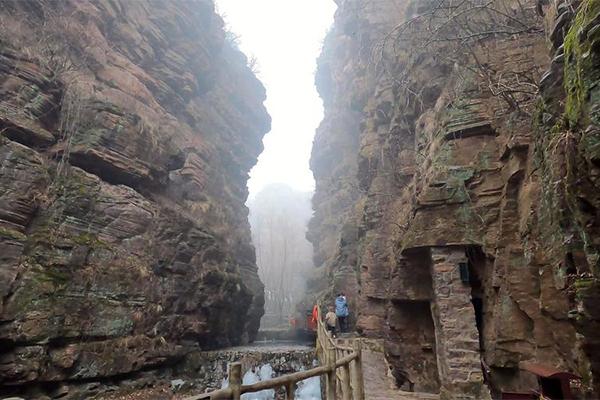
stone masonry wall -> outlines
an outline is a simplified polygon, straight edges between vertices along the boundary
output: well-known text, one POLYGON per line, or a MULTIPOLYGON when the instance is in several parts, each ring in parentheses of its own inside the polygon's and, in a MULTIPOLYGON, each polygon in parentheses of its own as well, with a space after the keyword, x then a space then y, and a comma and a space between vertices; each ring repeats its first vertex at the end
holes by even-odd
POLYGON ((468 263, 464 248, 431 248, 433 286, 434 298, 432 304, 436 335, 436 345, 440 378, 444 392, 443 398, 460 399, 481 399, 490 398, 489 390, 484 386, 479 349, 479 334, 476 327, 475 315, 471 300, 471 287, 460 280, 459 263, 468 263))
POLYGON ((272 367, 275 377, 313 368, 316 361, 316 356, 314 348, 290 345, 271 346, 267 345, 263 347, 246 347, 232 348, 218 351, 198 352, 192 352, 187 355, 185 361, 175 372, 179 377, 194 384, 196 393, 200 393, 220 389, 223 381, 227 377, 229 362, 241 362, 243 374, 251 370, 257 372, 260 367, 268 364, 272 367))

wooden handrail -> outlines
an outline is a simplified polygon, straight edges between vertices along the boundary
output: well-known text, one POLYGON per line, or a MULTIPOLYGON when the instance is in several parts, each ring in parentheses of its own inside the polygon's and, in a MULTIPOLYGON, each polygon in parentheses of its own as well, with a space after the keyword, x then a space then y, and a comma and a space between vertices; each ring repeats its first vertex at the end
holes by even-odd
POLYGON ((362 349, 360 339, 353 340, 353 347, 338 345, 328 333, 321 315, 321 304, 318 304, 317 339, 317 353, 321 364, 335 364, 335 369, 340 368, 342 369, 339 374, 335 372, 327 376, 326 387, 327 385, 327 400, 336 399, 336 394, 338 385, 341 390, 342 399, 364 400, 364 386, 362 368, 362 349), (336 360, 338 353, 340 358, 336 360))
POLYGON ((327 366, 321 366, 308 370, 289 374, 248 385, 243 385, 241 388, 242 393, 256 392, 268 389, 273 389, 284 386, 290 382, 296 383, 309 378, 322 375, 326 373, 331 369, 327 366))
POLYGON ((351 354, 338 360, 336 360, 335 367, 336 368, 338 368, 348 364, 358 358, 358 354, 354 353, 351 354))
POLYGON ((284 375, 279 377, 247 385, 242 385, 241 363, 237 362, 229 364, 229 386, 223 389, 186 398, 183 400, 206 400, 229 399, 239 400, 242 394, 271 389, 285 388, 288 399, 293 400, 295 386, 299 382, 312 377, 326 375, 326 400, 336 400, 337 387, 339 386, 343 400, 364 400, 364 388, 362 370, 362 350, 360 340, 354 340, 353 347, 339 346, 328 334, 321 316, 320 305, 318 305, 317 338, 317 353, 321 366, 307 370, 284 375), (337 368, 343 369, 338 377, 337 368), (338 351, 341 358, 337 358, 338 351))

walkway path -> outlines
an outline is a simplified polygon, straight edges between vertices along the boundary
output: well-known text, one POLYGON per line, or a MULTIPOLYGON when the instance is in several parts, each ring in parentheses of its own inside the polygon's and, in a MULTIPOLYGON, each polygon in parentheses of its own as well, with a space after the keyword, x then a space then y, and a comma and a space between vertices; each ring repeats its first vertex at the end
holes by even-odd
POLYGON ((314 351, 314 343, 304 344, 292 341, 257 341, 248 345, 225 348, 213 351, 222 352, 229 352, 246 353, 251 352, 272 353, 300 351, 314 351))
MULTIPOLYGON (((365 400, 439 400, 439 396, 435 394, 407 392, 395 388, 394 378, 388 373, 389 369, 384 355, 383 344, 382 340, 373 340, 363 339, 363 350, 362 354, 363 358, 363 371, 365 386, 365 400)), ((351 346, 352 338, 342 338, 336 340, 340 345, 351 346)))

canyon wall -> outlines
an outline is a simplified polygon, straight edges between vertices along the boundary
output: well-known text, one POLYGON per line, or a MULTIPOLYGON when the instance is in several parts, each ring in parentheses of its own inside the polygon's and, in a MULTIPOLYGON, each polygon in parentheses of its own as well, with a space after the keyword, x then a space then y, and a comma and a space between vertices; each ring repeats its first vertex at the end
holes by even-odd
POLYGON ((583 377, 576 391, 582 396, 595 399, 600 394, 598 289, 599 205, 598 62, 599 3, 595 0, 582 2, 554 1, 429 2, 390 0, 339 0, 335 23, 325 41, 315 80, 325 106, 325 118, 317 131, 311 162, 316 184, 309 238, 315 247, 315 262, 328 285, 314 285, 313 295, 330 303, 335 292, 344 291, 349 299, 354 327, 361 335, 386 339, 386 354, 398 385, 407 390, 441 393, 443 399, 479 399, 497 395, 501 391, 525 391, 537 386, 535 376, 528 371, 532 363, 573 372, 583 377))
POLYGON ((130 378, 136 373, 176 363, 191 347, 205 349, 247 342, 255 336, 263 310, 263 285, 258 278, 245 205, 248 174, 262 148, 262 136, 270 129, 270 119, 263 105, 265 92, 214 9, 212 0, 182 1, 14 1, 2 1, 0 12, 0 395, 27 390, 28 398, 36 398, 36 388, 65 395, 63 380, 72 385, 130 378))

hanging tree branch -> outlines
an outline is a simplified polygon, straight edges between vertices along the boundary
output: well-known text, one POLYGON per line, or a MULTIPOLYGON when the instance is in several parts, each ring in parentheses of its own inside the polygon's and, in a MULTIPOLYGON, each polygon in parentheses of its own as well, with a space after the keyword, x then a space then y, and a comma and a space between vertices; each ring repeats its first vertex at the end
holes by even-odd
POLYGON ((486 83, 485 87, 491 95, 499 98, 508 105, 508 110, 528 114, 526 108, 521 104, 529 103, 538 93, 534 69, 517 70, 500 73, 481 60, 481 45, 489 38, 510 38, 517 35, 542 33, 541 20, 535 11, 535 7, 525 8, 521 2, 517 0, 510 4, 496 0, 461 0, 457 2, 450 0, 435 0, 427 9, 392 28, 376 47, 377 64, 400 88, 404 89, 410 98, 417 99, 422 107, 421 90, 414 85, 410 78, 412 71, 419 65, 420 57, 430 53, 452 65, 456 65, 476 73, 486 83))

